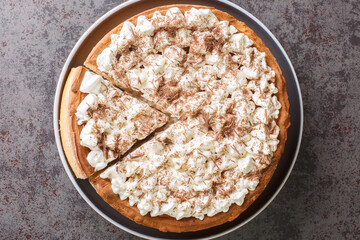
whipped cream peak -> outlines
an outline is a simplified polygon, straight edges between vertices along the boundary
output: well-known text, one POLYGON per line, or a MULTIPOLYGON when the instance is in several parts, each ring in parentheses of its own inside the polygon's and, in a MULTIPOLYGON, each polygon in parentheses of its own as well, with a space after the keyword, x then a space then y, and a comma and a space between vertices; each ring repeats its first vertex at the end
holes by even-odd
POLYGON ((99 70, 103 72, 108 73, 113 69, 116 62, 116 58, 114 52, 111 48, 106 48, 101 52, 97 58, 97 65, 99 70))
POLYGON ((152 24, 145 16, 139 16, 137 20, 136 30, 138 34, 140 37, 151 36, 154 34, 155 27, 152 24))
MULTIPOLYGON (((119 36, 121 40, 127 41, 130 43, 135 40, 135 30, 136 28, 134 24, 128 21, 127 21, 123 23, 123 26, 120 32, 119 36)), ((138 17, 138 25, 140 25, 140 26, 145 24, 146 25, 145 21, 147 21, 146 16, 145 18, 144 16, 139 19, 138 17)))
POLYGON ((161 11, 155 11, 151 19, 151 22, 155 28, 155 30, 159 30, 160 28, 164 28, 166 25, 165 16, 164 16, 159 12, 161 11))
POLYGON ((181 28, 186 26, 186 22, 185 18, 183 14, 178 7, 173 7, 168 10, 165 16, 167 27, 172 28, 170 27, 181 28))
POLYGON ((224 43, 223 51, 233 52, 238 53, 242 53, 249 47, 253 45, 253 41, 248 38, 247 36, 242 33, 236 33, 231 36, 229 40, 225 45, 224 43))
POLYGON ((213 27, 218 21, 217 17, 214 15, 210 9, 201 9, 191 8, 189 11, 185 12, 185 16, 188 26, 193 27, 195 27, 199 29, 208 29, 213 27))
POLYGON ((103 89, 102 90, 103 84, 102 86, 103 79, 102 77, 96 74, 90 73, 92 72, 87 71, 84 76, 83 80, 80 86, 80 91, 86 93, 90 93, 98 95, 103 89))

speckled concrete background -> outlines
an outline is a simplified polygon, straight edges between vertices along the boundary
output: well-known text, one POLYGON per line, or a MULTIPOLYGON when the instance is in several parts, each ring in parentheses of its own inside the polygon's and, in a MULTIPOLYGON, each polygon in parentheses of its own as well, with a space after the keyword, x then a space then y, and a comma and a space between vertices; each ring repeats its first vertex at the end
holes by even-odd
MULTIPOLYGON (((303 95, 305 114, 305 124, 302 148, 293 172, 284 188, 270 206, 250 223, 221 239, 360 239, 360 63, 360 2, 355 0, 337 1, 315 1, 309 0, 273 1, 257 0, 253 1, 235 0, 237 4, 254 14, 274 33, 286 50, 297 72, 303 95)), ((0 149, 1 154, 0 173, 0 238, 55 239, 138 239, 112 225, 90 208, 75 190, 62 167, 54 140, 52 121, 53 98, 58 77, 68 54, 82 33, 97 19, 122 1, 108 0, 91 1, 49 0, 17 1, 3 1, 0 5, 0 149)))

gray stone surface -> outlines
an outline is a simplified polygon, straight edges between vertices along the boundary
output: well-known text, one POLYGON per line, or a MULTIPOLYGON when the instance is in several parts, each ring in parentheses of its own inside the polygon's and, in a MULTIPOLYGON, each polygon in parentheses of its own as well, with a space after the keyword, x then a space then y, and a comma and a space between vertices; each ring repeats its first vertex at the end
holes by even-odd
MULTIPOLYGON (((303 95, 305 114, 305 123, 302 147, 293 172, 282 191, 269 207, 251 222, 221 239, 360 239, 360 78, 360 18, 359 1, 314 1, 308 0, 274 1, 256 0, 252 1, 236 0, 235 2, 255 15, 274 33, 286 50, 297 72, 303 95)), ((52 121, 52 108, 56 84, 62 67, 70 51, 83 32, 98 18, 122 1, 110 0, 89 1, 51 0, 17 1, 1 1, 0 8, 0 150, 1 155, 0 172, 0 238, 39 239, 57 238, 66 239, 138 239, 107 222, 88 206, 72 185, 61 164, 54 140, 52 121)))

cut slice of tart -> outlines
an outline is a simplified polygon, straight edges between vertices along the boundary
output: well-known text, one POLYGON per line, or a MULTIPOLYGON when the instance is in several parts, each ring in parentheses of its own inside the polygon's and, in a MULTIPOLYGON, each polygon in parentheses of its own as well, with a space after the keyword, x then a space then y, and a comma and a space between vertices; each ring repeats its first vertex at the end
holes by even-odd
POLYGON ((82 67, 78 67, 71 70, 63 91, 60 113, 60 128, 63 147, 68 161, 77 178, 86 178, 92 175, 96 171, 100 170, 106 167, 108 163, 121 156, 134 145, 137 141, 145 138, 151 134, 154 130, 164 125, 170 119, 166 115, 152 108, 147 104, 133 97, 114 86, 109 82, 98 75, 93 73, 82 67))
POLYGON ((85 66, 106 77, 119 87, 131 92, 139 93, 147 100, 156 104, 157 108, 180 119, 164 132, 144 144, 127 156, 120 162, 91 177, 90 181, 100 196, 122 214, 138 223, 164 231, 179 232, 197 231, 220 225, 236 218, 251 205, 263 191, 269 182, 284 150, 289 123, 289 105, 285 79, 274 57, 262 41, 248 26, 226 13, 210 7, 186 5, 170 5, 149 10, 133 17, 110 32, 96 45, 85 62, 85 66))

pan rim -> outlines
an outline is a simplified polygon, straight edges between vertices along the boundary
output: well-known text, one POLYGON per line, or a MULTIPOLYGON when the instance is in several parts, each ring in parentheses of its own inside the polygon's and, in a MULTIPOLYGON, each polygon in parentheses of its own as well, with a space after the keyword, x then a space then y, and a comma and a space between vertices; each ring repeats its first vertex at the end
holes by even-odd
MULTIPOLYGON (((59 114, 61 94, 64 82, 72 60, 79 48, 88 36, 92 33, 95 28, 114 14, 124 8, 139 1, 137 0, 130 0, 115 7, 103 15, 91 25, 79 39, 70 53, 62 69, 57 85, 55 95, 53 113, 53 119, 55 140, 61 160, 66 172, 72 183, 83 199, 102 217, 119 228, 136 236, 148 239, 165 239, 163 238, 156 238, 133 230, 115 221, 97 207, 88 197, 78 184, 68 164, 62 146, 59 131, 59 114)), ((286 52, 279 42, 266 26, 259 20, 247 11, 239 6, 227 0, 219 0, 217 1, 223 3, 240 12, 246 15, 262 28, 271 38, 275 43, 285 58, 295 80, 296 88, 298 92, 300 109, 299 133, 296 150, 290 166, 282 182, 277 189, 261 208, 256 211, 252 216, 235 226, 212 236, 209 238, 214 238, 222 236, 231 232, 243 226, 257 216, 274 200, 285 184, 291 173, 296 161, 300 148, 303 131, 303 121, 304 117, 303 112, 303 106, 301 90, 294 68, 286 52)), ((206 239, 204 238, 196 238, 199 239, 206 239)))

